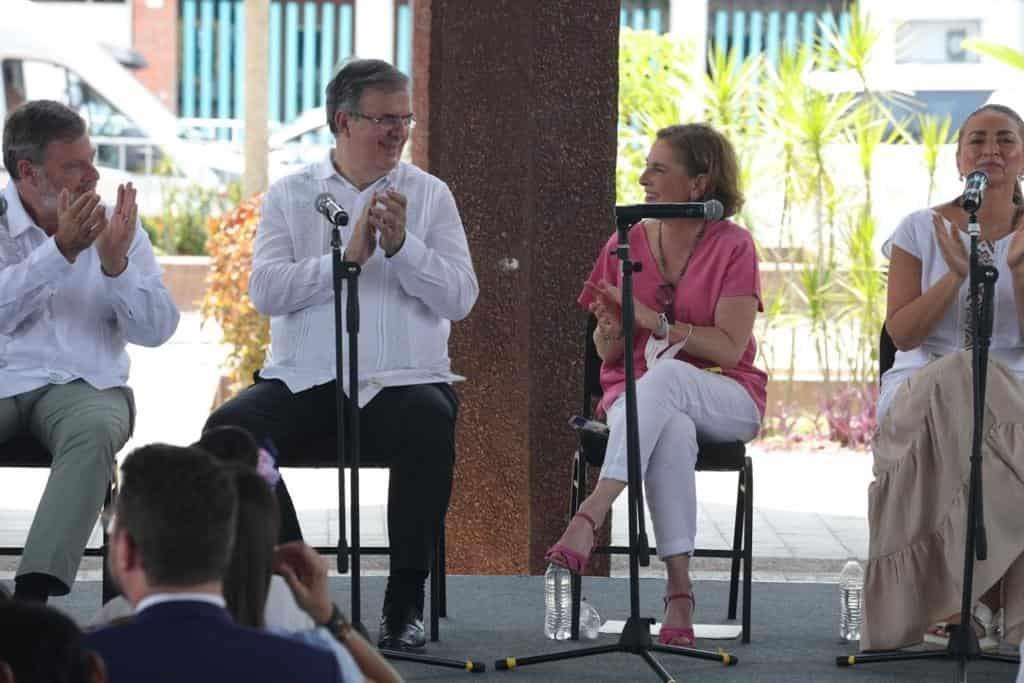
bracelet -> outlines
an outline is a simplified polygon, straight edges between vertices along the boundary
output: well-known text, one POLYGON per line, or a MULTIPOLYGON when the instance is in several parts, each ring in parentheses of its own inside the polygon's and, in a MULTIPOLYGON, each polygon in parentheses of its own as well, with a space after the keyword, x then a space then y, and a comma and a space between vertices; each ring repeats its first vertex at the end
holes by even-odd
POLYGON ((686 334, 683 338, 680 345, 679 349, 682 350, 686 345, 694 329, 694 324, 690 323, 686 334))
POLYGON ((350 634, 353 628, 351 624, 341 611, 336 604, 332 603, 332 611, 327 621, 320 625, 327 629, 338 641, 343 643, 350 634))

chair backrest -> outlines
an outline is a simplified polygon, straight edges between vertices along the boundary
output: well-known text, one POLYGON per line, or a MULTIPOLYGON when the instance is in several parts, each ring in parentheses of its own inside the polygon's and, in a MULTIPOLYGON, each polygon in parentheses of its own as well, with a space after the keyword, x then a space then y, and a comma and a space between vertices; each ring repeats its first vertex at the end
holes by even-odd
POLYGON ((600 373, 602 361, 597 352, 593 337, 597 324, 596 316, 590 315, 587 321, 584 345, 584 383, 582 415, 588 419, 592 417, 594 403, 604 395, 600 380, 600 373))
POLYGON ((893 365, 895 360, 895 355, 897 350, 884 324, 883 325, 880 332, 879 355, 879 382, 883 376, 893 365))

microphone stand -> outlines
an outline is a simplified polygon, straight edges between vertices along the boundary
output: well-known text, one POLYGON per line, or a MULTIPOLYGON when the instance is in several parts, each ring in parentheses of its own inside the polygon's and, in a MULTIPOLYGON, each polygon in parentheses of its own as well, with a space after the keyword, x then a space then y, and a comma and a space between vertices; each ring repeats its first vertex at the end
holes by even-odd
POLYGON ((630 613, 617 644, 581 648, 565 652, 519 658, 511 657, 494 662, 496 669, 505 670, 532 664, 618 652, 639 655, 665 683, 675 680, 652 655, 652 651, 720 662, 728 666, 737 664, 739 659, 722 650, 715 652, 688 647, 663 645, 652 641, 649 629, 655 619, 640 616, 639 597, 639 567, 650 565, 649 545, 645 529, 642 483, 640 468, 639 441, 634 362, 634 342, 635 314, 632 275, 641 270, 642 264, 631 260, 628 233, 630 227, 638 218, 631 213, 617 216, 618 245, 615 253, 622 262, 622 332, 624 347, 627 448, 627 495, 628 504, 630 613))
POLYGON ((331 224, 332 278, 334 301, 334 320, 336 375, 336 452, 339 476, 338 483, 339 509, 339 534, 337 550, 337 571, 342 574, 349 572, 349 555, 352 554, 351 601, 351 621, 366 636, 366 630, 361 621, 360 608, 359 505, 358 472, 360 452, 359 439, 358 401, 346 401, 343 386, 343 355, 341 297, 342 280, 347 282, 346 317, 346 328, 349 338, 350 393, 358 388, 358 342, 359 322, 358 277, 362 269, 358 263, 343 260, 340 227, 348 223, 348 214, 341 213, 327 218, 331 224), (344 481, 344 471, 346 464, 346 450, 351 454, 352 501, 351 530, 353 542, 350 550, 346 540, 346 497, 344 481))
MULTIPOLYGON (((359 472, 360 458, 358 359, 358 339, 360 312, 358 294, 358 280, 362 267, 356 262, 343 260, 340 227, 349 223, 347 214, 339 213, 326 218, 332 224, 331 238, 335 333, 337 450, 339 509, 339 535, 337 549, 337 564, 339 575, 349 572, 349 558, 351 554, 351 596, 350 601, 351 623, 369 641, 368 632, 361 619, 359 472), (347 283, 345 328, 349 341, 349 401, 345 396, 342 382, 343 358, 341 300, 342 280, 347 283), (345 465, 348 451, 351 483, 351 545, 346 542, 345 525, 346 521, 344 473, 345 465)), ((465 670, 474 673, 486 671, 485 666, 470 659, 459 660, 381 648, 380 653, 387 658, 465 670)))
POLYGON ((867 663, 930 659, 954 659, 957 663, 957 682, 964 683, 967 679, 967 665, 970 660, 985 660, 1019 664, 1019 656, 982 652, 973 624, 972 599, 974 560, 983 561, 987 559, 987 538, 984 525, 981 464, 981 450, 989 348, 992 334, 994 289, 998 276, 997 268, 979 263, 978 250, 980 230, 975 209, 969 213, 968 232, 970 239, 969 286, 971 306, 973 417, 972 447, 971 447, 962 597, 959 624, 950 626, 951 634, 946 649, 920 652, 893 651, 836 657, 836 664, 841 667, 867 663))

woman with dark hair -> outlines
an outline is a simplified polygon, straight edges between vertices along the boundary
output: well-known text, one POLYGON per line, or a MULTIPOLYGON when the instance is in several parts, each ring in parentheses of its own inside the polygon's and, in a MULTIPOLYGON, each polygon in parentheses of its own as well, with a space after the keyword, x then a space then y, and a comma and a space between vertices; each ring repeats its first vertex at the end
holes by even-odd
MULTIPOLYGON (((643 267, 634 277, 637 322, 634 339, 641 465, 657 541, 657 551, 667 568, 666 612, 659 638, 663 644, 692 646, 694 597, 688 568, 696 533, 695 467, 699 439, 749 441, 757 435, 764 410, 766 374, 753 365, 757 347, 752 334, 755 315, 762 309, 757 254, 750 232, 731 221, 688 218, 640 221, 629 232, 630 251, 643 267)), ((621 320, 620 263, 616 255, 617 239, 613 236, 602 250, 578 301, 598 318, 594 341, 602 359, 601 382, 604 392, 600 410, 606 412, 611 434, 598 484, 547 556, 549 561, 581 573, 594 546, 596 531, 626 484, 625 377, 621 320)), ((646 202, 690 202, 717 199, 730 217, 742 207, 738 167, 733 147, 723 135, 704 123, 671 126, 658 132, 640 179, 646 202)))
MULTIPOLYGON (((890 649, 926 641, 941 643, 948 641, 948 625, 959 622, 966 526, 966 508, 973 423, 971 299, 969 290, 967 216, 959 198, 907 215, 882 247, 889 260, 886 327, 898 351, 893 366, 883 375, 877 410, 879 429, 874 446, 874 480, 869 489, 869 558, 865 580, 865 617, 861 638, 861 649, 890 649)), ((1024 172, 1024 122, 1014 110, 998 105, 986 105, 969 115, 959 130, 956 159, 961 178, 978 169, 989 177, 979 216, 979 258, 999 271, 994 298, 994 321, 987 378, 982 468, 989 559, 974 566, 975 627, 984 644, 996 645, 993 611, 1004 608, 1003 636, 1013 643, 1020 641, 1024 624, 1024 483, 1024 454, 1019 441, 1024 435, 1024 222, 1024 201, 1019 180, 1024 172)))

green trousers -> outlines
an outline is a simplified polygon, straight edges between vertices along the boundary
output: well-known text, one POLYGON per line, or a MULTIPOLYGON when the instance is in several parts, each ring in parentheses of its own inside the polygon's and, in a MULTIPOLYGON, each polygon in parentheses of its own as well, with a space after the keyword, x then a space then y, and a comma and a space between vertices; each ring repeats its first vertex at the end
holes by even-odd
POLYGON ((17 574, 42 573, 56 578, 64 586, 51 589, 54 595, 63 595, 70 591, 88 539, 95 524, 112 477, 116 455, 131 436, 134 420, 134 402, 131 390, 125 386, 99 391, 80 379, 67 384, 48 385, 22 394, 0 399, 0 443, 27 430, 48 449, 53 457, 47 484, 33 519, 17 574))

